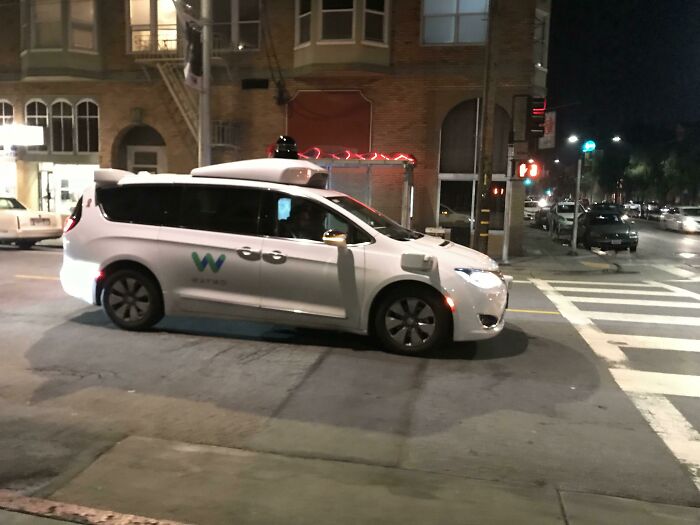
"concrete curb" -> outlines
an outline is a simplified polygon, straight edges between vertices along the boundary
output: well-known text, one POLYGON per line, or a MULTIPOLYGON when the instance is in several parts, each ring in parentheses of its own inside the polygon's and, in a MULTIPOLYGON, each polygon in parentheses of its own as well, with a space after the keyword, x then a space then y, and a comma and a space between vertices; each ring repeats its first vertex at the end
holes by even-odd
POLYGON ((66 503, 24 496, 14 491, 6 490, 0 490, 0 509, 11 512, 33 516, 47 518, 60 522, 87 525, 188 525, 183 523, 169 520, 157 519, 97 509, 66 503))

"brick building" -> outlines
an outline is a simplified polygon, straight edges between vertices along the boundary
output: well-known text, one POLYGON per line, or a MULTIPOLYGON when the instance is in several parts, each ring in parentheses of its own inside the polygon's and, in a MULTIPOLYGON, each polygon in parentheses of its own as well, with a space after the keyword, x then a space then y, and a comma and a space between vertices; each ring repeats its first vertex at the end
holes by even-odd
MULTIPOLYGON (((415 156, 413 224, 419 229, 440 223, 453 229, 454 237, 466 243, 468 218, 472 215, 476 172, 477 119, 483 79, 488 0, 213 0, 214 46, 212 104, 214 162, 263 156, 278 134, 293 134, 302 150, 317 146, 325 150, 404 152, 415 156)), ((184 86, 181 72, 184 41, 173 0, 16 0, 0 2, 0 123, 24 123, 46 127, 46 146, 0 151, 0 191, 15 193, 30 206, 67 212, 97 165, 137 170, 187 172, 197 164, 196 94, 184 86)), ((546 81, 549 0, 498 0, 495 13, 495 79, 497 87, 492 229, 502 228, 503 193, 507 143, 514 95, 543 94, 546 81)), ((334 169, 335 186, 361 196, 395 217, 400 213, 401 172, 395 168, 334 169)))

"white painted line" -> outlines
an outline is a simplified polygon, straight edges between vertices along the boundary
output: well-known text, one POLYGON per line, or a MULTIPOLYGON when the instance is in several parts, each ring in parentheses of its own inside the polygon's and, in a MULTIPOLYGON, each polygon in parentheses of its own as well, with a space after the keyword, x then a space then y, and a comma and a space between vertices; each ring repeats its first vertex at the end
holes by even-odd
POLYGON ((578 281, 568 280, 570 281, 562 280, 548 280, 547 283, 553 283, 557 285, 561 284, 582 285, 605 286, 635 287, 644 288, 650 288, 655 287, 644 282, 634 283, 611 282, 597 281, 578 281))
POLYGON ((696 339, 686 339, 630 335, 616 334, 608 334, 609 342, 618 345, 622 345, 634 348, 645 349, 653 349, 673 351, 696 352, 700 352, 700 341, 696 339))
POLYGON ((590 319, 617 322, 643 323, 646 324, 659 324, 688 326, 700 326, 700 317, 672 316, 611 312, 597 311, 585 311, 585 313, 590 319))
POLYGON ((696 276, 695 272, 683 269, 672 265, 667 264, 665 265, 654 265, 654 267, 663 271, 669 273, 678 277, 687 278, 691 278, 696 276))
POLYGON ((515 284, 533 284, 530 281, 516 280, 511 281, 515 284))
POLYGON ((680 462, 689 469, 694 484, 700 491, 700 435, 675 407, 669 400, 662 396, 638 394, 629 394, 629 396, 647 422, 680 462))
POLYGON ((655 300, 650 300, 615 298, 589 297, 584 297, 566 296, 567 299, 575 303, 584 303, 607 304, 653 307, 666 307, 675 308, 700 309, 700 302, 669 301, 655 300))
POLYGON ((648 283, 653 285, 662 287, 666 289, 675 293, 675 295, 680 296, 692 298, 700 301, 700 294, 687 290, 683 288, 659 282, 655 281, 647 281, 648 283))
POLYGON ((626 366, 628 360, 624 352, 617 346, 608 342, 608 336, 597 327, 586 314, 579 309, 564 296, 556 291, 548 282, 537 279, 530 279, 533 283, 556 307, 562 314, 574 327, 585 341, 595 353, 609 364, 617 367, 626 366))
POLYGON ((559 292, 568 292, 587 293, 604 294, 627 295, 635 295, 658 296, 667 297, 675 295, 667 292, 669 291, 643 290, 608 289, 598 288, 563 287, 554 287, 553 289, 559 292))
POLYGON ((611 369, 610 371, 617 382, 624 391, 642 394, 651 394, 668 395, 700 398, 700 376, 665 373, 627 369, 611 369))

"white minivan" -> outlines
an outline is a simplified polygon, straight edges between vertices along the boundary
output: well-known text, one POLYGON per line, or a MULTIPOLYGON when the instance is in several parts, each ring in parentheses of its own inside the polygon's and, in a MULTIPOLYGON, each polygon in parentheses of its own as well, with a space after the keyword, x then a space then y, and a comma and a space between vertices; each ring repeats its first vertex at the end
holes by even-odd
POLYGON ((496 336, 503 328, 510 278, 502 275, 493 259, 467 248, 406 229, 387 217, 345 194, 326 189, 327 170, 307 161, 279 159, 256 159, 194 169, 190 175, 138 174, 108 169, 95 171, 95 183, 87 188, 65 228, 61 283, 67 293, 101 307, 118 327, 130 330, 146 330, 168 314, 232 318, 375 335, 386 350, 409 354, 425 354, 450 342, 485 339, 496 336))

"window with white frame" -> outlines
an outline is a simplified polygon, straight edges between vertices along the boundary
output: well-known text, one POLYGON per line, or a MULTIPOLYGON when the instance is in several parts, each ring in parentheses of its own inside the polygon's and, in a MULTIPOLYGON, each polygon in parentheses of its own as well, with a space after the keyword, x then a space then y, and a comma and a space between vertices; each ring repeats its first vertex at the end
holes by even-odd
POLYGON ((352 40, 354 35, 354 0, 321 0, 322 4, 321 17, 321 40, 352 40))
POLYGON ((56 101, 51 106, 51 113, 50 117, 51 123, 51 137, 52 151, 55 153, 71 153, 74 151, 73 130, 73 108, 67 101, 56 101))
POLYGON ((169 52, 177 50, 177 15, 175 6, 172 0, 129 0, 129 30, 130 36, 129 43, 131 52, 139 53, 148 52, 169 52))
POLYGON ((482 44, 486 41, 488 21, 489 0, 423 0, 423 44, 482 44))
POLYGON ((90 153, 99 151, 99 107, 94 101, 86 100, 77 104, 76 109, 76 125, 77 147, 78 153, 90 153))
POLYGON ((369 42, 386 43, 387 39, 386 30, 386 13, 387 5, 389 0, 365 0, 364 23, 364 40, 369 42))
POLYGON ((311 0, 297 0, 297 44, 298 45, 309 43, 311 39, 311 0))
MULTIPOLYGON (((13 105, 8 102, 0 100, 0 126, 5 125, 9 125, 13 123, 14 113, 13 105)), ((2 144, 0 142, 0 152, 4 149, 2 144)))
POLYGON ((91 51, 96 49, 95 34, 95 8, 93 0, 70 0, 69 5, 69 33, 70 49, 87 50, 91 51))
POLYGON ((49 118, 47 105, 41 101, 35 100, 27 103, 25 109, 25 120, 27 125, 34 126, 41 126, 44 130, 44 145, 40 146, 30 146, 27 150, 38 152, 47 152, 49 122, 49 118))
POLYGON ((238 15, 234 27, 236 34, 234 39, 234 43, 239 50, 250 49, 259 49, 260 45, 260 0, 236 0, 237 6, 233 13, 238 15))
POLYGON ((0 101, 0 125, 8 125, 13 123, 14 113, 13 105, 6 101, 0 101))
POLYGON ((541 11, 537 9, 535 17, 534 38, 534 61, 536 66, 545 69, 548 67, 548 53, 549 31, 549 14, 541 11))
POLYGON ((35 49, 52 49, 63 48, 63 33, 62 4, 60 0, 32 0, 29 5, 30 5, 31 47, 35 49))

